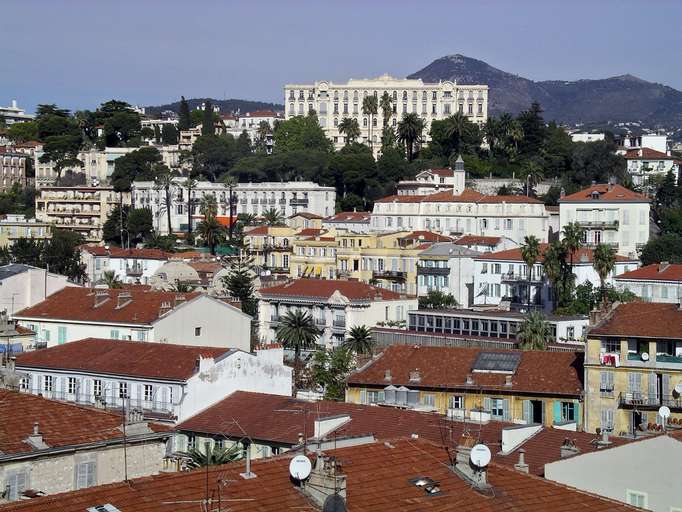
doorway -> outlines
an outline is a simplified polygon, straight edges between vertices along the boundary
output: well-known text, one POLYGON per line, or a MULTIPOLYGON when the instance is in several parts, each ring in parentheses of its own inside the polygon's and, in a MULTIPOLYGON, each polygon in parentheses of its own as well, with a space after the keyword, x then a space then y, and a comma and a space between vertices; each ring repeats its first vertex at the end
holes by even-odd
POLYGON ((531 407, 530 414, 531 423, 540 424, 544 424, 544 404, 542 400, 530 400, 531 407))

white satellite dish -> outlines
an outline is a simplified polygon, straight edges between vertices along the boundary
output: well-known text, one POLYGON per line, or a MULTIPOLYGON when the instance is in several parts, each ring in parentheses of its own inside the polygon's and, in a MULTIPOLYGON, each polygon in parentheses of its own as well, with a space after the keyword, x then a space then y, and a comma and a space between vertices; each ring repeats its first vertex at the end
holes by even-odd
POLYGON ((486 445, 482 444, 476 444, 471 450, 470 455, 470 459, 473 464, 478 467, 482 468, 487 466, 491 460, 491 454, 490 450, 486 445))
POLYGON ((304 455, 297 455, 290 461, 289 470, 291 476, 297 480, 304 480, 310 475, 312 468, 312 464, 310 460, 304 455))
POLYGON ((646 362, 647 361, 649 360, 649 354, 647 352, 643 352, 642 354, 641 352, 641 360, 646 362))
POLYGON ((682 383, 681 383, 674 385, 674 390, 678 395, 682 395, 682 383))
POLYGON ((669 417, 670 417, 671 412, 668 406, 661 406, 658 410, 658 415, 664 420, 665 420, 669 417))

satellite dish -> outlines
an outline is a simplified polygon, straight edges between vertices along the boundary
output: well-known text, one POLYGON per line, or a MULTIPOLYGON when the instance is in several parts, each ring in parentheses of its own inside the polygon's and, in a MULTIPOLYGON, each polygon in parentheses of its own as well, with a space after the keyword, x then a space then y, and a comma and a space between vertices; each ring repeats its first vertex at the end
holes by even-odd
POLYGON ((670 417, 671 412, 668 406, 661 406, 658 410, 658 414, 664 421, 669 417, 670 417))
POLYGON ((682 383, 680 383, 675 385, 674 390, 678 395, 682 395, 682 383))
POLYGON ((645 352, 644 351, 641 355, 641 360, 644 361, 648 361, 649 359, 649 354, 645 352))
POLYGON ((346 512, 347 508, 344 499, 338 494, 333 494, 327 497, 323 505, 322 512, 346 512))
POLYGON ((491 454, 490 450, 486 445, 482 444, 476 444, 471 450, 470 455, 470 459, 473 464, 478 467, 482 468, 487 466, 491 460, 491 454))
POLYGON ((312 464, 310 460, 304 455, 297 455, 290 461, 289 470, 290 474, 294 479, 299 480, 304 480, 310 475, 312 468, 312 464))

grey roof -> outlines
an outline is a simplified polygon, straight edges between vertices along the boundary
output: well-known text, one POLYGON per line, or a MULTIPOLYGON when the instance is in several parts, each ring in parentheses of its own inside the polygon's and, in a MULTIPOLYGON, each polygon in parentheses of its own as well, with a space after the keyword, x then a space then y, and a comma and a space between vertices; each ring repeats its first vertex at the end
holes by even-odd
POLYGON ((428 248, 421 252, 419 256, 437 256, 460 257, 476 257, 482 255, 483 253, 467 248, 467 247, 450 242, 439 242, 433 244, 428 248))
POLYGON ((21 264, 11 264, 5 265, 0 267, 0 281, 13 276, 23 273, 27 271, 31 268, 29 265, 21 264))

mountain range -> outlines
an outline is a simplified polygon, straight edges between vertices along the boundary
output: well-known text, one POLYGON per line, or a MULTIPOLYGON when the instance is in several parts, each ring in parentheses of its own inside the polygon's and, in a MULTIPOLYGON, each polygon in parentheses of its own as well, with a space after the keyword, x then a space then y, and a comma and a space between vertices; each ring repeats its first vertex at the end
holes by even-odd
POLYGON ((544 110, 545 119, 570 124, 597 124, 638 123, 651 128, 659 126, 677 128, 682 126, 682 92, 664 85, 643 80, 629 74, 602 79, 587 79, 572 81, 555 80, 535 81, 500 70, 483 61, 456 54, 439 58, 407 78, 420 78, 426 82, 437 82, 441 80, 451 80, 461 84, 485 84, 489 86, 489 114, 496 115, 506 112, 515 114, 527 108, 534 101, 538 101, 544 110))

